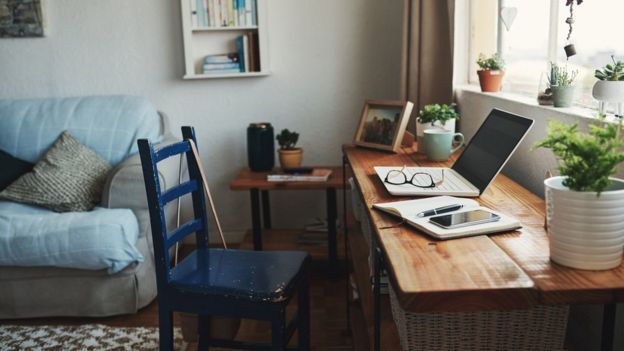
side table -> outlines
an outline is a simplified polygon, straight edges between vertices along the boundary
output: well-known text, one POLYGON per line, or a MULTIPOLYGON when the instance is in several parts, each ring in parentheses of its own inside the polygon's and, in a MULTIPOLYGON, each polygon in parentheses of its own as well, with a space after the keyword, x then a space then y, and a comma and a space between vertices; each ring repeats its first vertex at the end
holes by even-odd
POLYGON ((250 192, 251 204, 252 226, 253 240, 254 250, 262 250, 263 245, 262 240, 262 229, 261 216, 266 230, 271 229, 271 221, 269 191, 274 190, 326 190, 326 195, 328 230, 328 248, 329 266, 330 272, 336 272, 337 264, 337 200, 336 191, 344 187, 343 178, 343 171, 342 167, 336 166, 318 166, 317 168, 327 168, 332 170, 332 173, 327 181, 323 182, 311 182, 307 181, 297 182, 271 182, 267 181, 267 175, 280 171, 278 170, 263 172, 253 172, 246 167, 241 169, 238 175, 230 184, 230 189, 236 191, 247 190, 250 192))

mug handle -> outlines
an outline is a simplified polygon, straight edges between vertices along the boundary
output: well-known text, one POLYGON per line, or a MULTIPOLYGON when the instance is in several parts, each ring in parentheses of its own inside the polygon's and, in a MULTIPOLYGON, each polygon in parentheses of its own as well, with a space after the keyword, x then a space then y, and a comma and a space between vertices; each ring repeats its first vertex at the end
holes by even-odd
POLYGON ((455 133, 453 136, 453 140, 455 140, 455 138, 459 138, 460 140, 457 146, 451 149, 451 154, 452 154, 462 147, 464 143, 464 137, 462 133, 455 133))

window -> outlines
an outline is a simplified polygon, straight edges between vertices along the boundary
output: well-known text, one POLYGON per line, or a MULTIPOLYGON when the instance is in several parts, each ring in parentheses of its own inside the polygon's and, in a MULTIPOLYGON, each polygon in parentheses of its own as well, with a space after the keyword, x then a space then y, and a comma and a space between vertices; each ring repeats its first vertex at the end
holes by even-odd
MULTIPOLYGON (((569 7, 565 6, 565 0, 470 0, 470 82, 477 82, 475 60, 480 51, 487 54, 499 51, 505 60, 507 65, 504 90, 532 96, 536 96, 540 85, 546 85, 546 74, 549 61, 566 62, 565 54, 563 48, 567 43, 566 38, 569 26, 564 22, 569 15, 569 7), (506 10, 517 14, 508 31, 504 25, 499 25, 497 15, 499 6, 516 10, 506 10), (495 13, 492 17, 485 15, 495 13)), ((624 11, 624 0, 586 0, 580 5, 574 5, 574 26, 571 41, 576 47, 577 54, 567 61, 570 68, 578 69, 576 102, 580 105, 595 108, 597 104, 590 93, 595 80, 594 70, 610 62, 612 55, 624 60, 624 41, 621 28, 621 16, 624 11)))

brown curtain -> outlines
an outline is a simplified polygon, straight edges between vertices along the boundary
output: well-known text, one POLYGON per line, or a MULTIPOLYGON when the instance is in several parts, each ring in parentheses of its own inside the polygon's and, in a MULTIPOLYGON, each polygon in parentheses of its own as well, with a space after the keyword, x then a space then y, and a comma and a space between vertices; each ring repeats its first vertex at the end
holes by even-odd
POLYGON ((401 99, 412 101, 415 105, 415 110, 408 128, 415 133, 415 125, 414 121, 418 111, 426 104, 435 103, 451 103, 453 96, 453 39, 454 17, 454 0, 404 0, 403 37, 401 81, 401 99))

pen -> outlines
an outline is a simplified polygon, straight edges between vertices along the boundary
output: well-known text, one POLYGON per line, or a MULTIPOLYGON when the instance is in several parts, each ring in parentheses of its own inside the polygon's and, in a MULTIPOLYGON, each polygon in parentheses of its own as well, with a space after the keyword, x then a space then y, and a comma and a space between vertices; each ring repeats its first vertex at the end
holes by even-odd
POLYGON ((454 205, 450 205, 433 209, 424 211, 417 214, 416 216, 419 217, 427 217, 439 214, 441 214, 454 211, 463 208, 463 205, 459 204, 452 204, 454 205))

